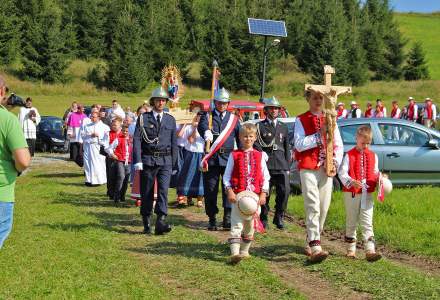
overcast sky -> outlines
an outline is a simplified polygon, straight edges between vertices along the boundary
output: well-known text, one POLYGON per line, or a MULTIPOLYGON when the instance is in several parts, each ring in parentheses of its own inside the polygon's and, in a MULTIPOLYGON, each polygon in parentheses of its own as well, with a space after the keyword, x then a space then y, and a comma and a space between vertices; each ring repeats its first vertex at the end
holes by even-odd
POLYGON ((429 12, 440 11, 440 0, 390 0, 391 4, 394 8, 395 11, 400 12, 407 12, 411 11, 416 12, 429 12))

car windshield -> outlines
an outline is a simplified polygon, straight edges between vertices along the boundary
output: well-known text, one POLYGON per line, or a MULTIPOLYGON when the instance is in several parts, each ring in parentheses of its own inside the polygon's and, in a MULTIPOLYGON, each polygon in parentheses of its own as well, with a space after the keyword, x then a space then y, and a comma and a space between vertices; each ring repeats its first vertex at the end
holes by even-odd
POLYGON ((40 125, 40 129, 46 131, 61 131, 63 127, 63 123, 62 120, 54 119, 56 120, 46 120, 41 122, 40 125))
POLYGON ((426 146, 430 138, 428 133, 421 130, 417 128, 401 124, 379 124, 379 128, 382 135, 384 141, 386 145, 420 146, 426 146))

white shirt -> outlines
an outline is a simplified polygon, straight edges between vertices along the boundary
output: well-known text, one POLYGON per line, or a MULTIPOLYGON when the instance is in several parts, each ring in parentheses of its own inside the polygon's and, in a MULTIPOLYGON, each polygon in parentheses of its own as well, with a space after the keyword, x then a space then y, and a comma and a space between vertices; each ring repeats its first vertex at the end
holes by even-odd
POLYGON ((116 116, 118 116, 124 120, 125 118, 125 113, 119 104, 118 104, 117 108, 113 109, 113 108, 109 111, 111 119, 113 120, 116 116))
POLYGON ((205 143, 203 138, 199 135, 197 128, 196 128, 191 125, 187 125, 184 129, 182 138, 184 142, 185 151, 186 150, 190 152, 203 153, 204 153, 204 147, 205 143), (188 139, 193 133, 194 131, 196 134, 194 143, 190 143, 188 139))
POLYGON ((163 111, 159 113, 160 112, 156 112, 154 109, 153 111, 153 115, 156 121, 157 121, 157 115, 160 115, 160 120, 161 124, 163 120, 163 116, 164 112, 163 111))
POLYGON ((397 107, 395 115, 393 116, 390 115, 390 117, 394 118, 395 119, 400 119, 401 115, 401 110, 402 109, 398 108, 397 107))
MULTIPOLYGON (((297 116, 295 123, 294 134, 294 138, 295 150, 301 152, 318 147, 318 142, 320 138, 320 134, 314 134, 306 136, 305 133, 304 128, 299 118, 297 116)), ((339 129, 336 124, 334 132, 334 151, 337 168, 339 167, 342 161, 343 157, 343 144, 339 129)))
POLYGON ((347 118, 347 110, 345 109, 343 109, 341 116, 337 117, 337 119, 343 119, 347 118))
POLYGON ((25 137, 27 139, 36 139, 36 126, 40 123, 41 119, 40 115, 37 109, 34 107, 29 108, 25 107, 21 107, 20 110, 18 117, 19 121, 25 137), (29 113, 32 109, 35 113, 35 122, 30 118, 29 117, 29 113))
MULTIPOLYGON (((263 180, 262 191, 269 191, 269 186, 270 174, 268 170, 266 162, 268 159, 267 153, 263 152, 262 151, 261 168, 261 169, 263 173, 263 180)), ((231 179, 234 166, 234 161, 232 153, 228 156, 228 160, 223 177, 223 181, 225 189, 229 187, 231 187, 231 179)), ((250 171, 250 165, 248 165, 248 171, 250 171)))
POLYGON ((185 147, 186 142, 184 136, 183 138, 183 131, 182 133, 181 130, 185 130, 190 125, 184 124, 176 124, 176 133, 177 137, 176 141, 178 146, 183 147, 185 147), (179 136, 179 132, 180 133, 182 134, 182 136, 179 136), (186 126, 185 127, 185 128, 182 127, 186 126))

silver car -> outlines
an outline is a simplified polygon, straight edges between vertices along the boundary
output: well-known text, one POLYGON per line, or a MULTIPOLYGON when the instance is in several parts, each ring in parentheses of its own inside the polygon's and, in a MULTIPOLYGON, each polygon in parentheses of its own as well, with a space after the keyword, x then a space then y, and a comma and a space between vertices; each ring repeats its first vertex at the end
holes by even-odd
POLYGON ((440 132, 436 130, 427 128, 422 125, 399 119, 385 118, 361 118, 359 119, 351 119, 339 120, 338 123, 344 145, 344 152, 346 152, 355 146, 356 134, 357 128, 362 125, 367 125, 371 127, 373 132, 373 138, 371 149, 377 154, 379 161, 379 169, 383 172, 388 173, 394 185, 411 185, 434 184, 440 184, 440 132))

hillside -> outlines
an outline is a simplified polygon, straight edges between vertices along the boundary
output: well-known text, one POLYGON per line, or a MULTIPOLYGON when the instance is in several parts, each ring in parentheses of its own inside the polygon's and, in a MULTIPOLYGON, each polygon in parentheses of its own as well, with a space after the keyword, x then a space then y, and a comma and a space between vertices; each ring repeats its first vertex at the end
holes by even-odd
POLYGON ((440 14, 418 14, 412 13, 410 14, 396 14, 395 17, 403 34, 409 40, 407 48, 411 47, 414 42, 417 41, 421 42, 426 53, 431 78, 436 80, 440 79, 440 41, 437 36, 440 32, 440 14))

